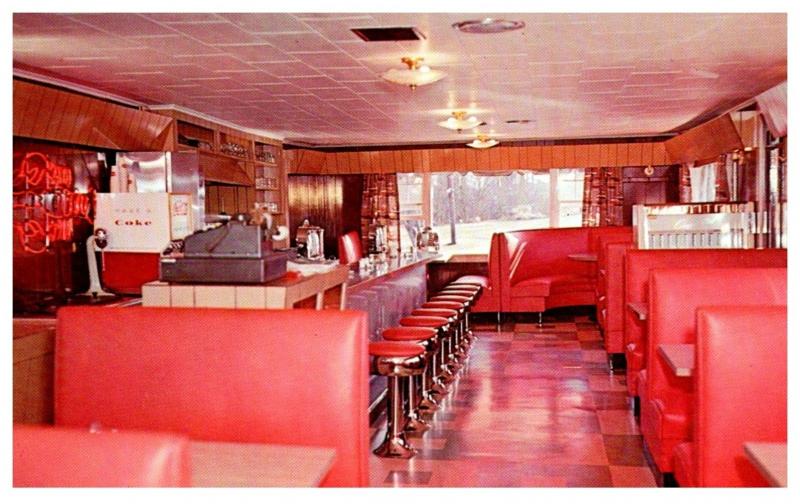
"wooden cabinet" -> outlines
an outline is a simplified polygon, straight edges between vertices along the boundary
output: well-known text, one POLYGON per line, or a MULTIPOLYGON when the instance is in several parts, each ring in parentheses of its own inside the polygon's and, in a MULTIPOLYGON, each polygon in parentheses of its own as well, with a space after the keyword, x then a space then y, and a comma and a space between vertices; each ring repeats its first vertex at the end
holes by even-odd
POLYGON ((207 214, 249 212, 257 202, 273 214, 278 225, 288 225, 286 209, 288 203, 286 170, 284 166, 282 143, 278 141, 224 125, 177 110, 161 110, 157 111, 176 120, 176 141, 180 149, 197 149, 201 154, 201 163, 204 167, 206 191, 206 210, 207 214))

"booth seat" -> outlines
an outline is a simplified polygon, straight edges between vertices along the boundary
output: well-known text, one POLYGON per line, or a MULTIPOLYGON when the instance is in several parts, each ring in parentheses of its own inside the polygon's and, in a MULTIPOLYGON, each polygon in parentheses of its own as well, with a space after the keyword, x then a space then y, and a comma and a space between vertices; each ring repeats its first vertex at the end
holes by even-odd
POLYGON ((595 304, 597 296, 596 264, 569 259, 569 254, 598 254, 604 239, 614 240, 632 236, 632 227, 593 227, 542 229, 495 233, 491 240, 489 258, 489 277, 476 277, 472 281, 476 283, 479 278, 484 289, 472 312, 540 312, 557 307, 595 304))
POLYGON ((624 318, 624 348, 626 359, 628 392, 630 396, 638 396, 638 381, 641 371, 647 367, 646 352, 646 325, 626 306, 630 302, 647 302, 647 283, 650 271, 656 268, 777 267, 787 267, 787 251, 783 249, 748 250, 724 249, 643 250, 632 249, 625 252, 624 301, 620 303, 608 303, 607 319, 624 318))
POLYGON ((692 441, 678 445, 674 452, 675 478, 681 486, 722 487, 741 487, 768 486, 766 482, 747 459, 743 450, 744 442, 787 442, 787 312, 785 306, 725 306, 698 308, 696 318, 697 336, 694 381, 692 441))
POLYGON ((87 429, 65 428, 41 425, 15 424, 13 428, 13 487, 168 487, 189 486, 191 477, 188 444, 186 436, 171 434, 128 431, 113 432, 109 431, 91 432, 87 429))
POLYGON ((497 273, 500 289, 500 312, 540 312, 557 307, 581 305, 594 305, 596 300, 596 269, 594 263, 577 261, 569 258, 571 254, 597 254, 598 240, 609 233, 618 236, 631 232, 630 228, 602 227, 581 227, 516 231, 501 233, 493 246, 497 248, 497 254, 490 254, 490 271, 495 260, 494 269, 497 273))
MULTIPOLYGON (((645 443, 661 473, 672 473, 673 451, 678 444, 688 441, 691 428, 691 411, 693 380, 676 376, 667 363, 657 355, 660 344, 695 343, 695 313, 698 307, 712 305, 785 305, 787 294, 786 268, 691 268, 687 269, 656 269, 651 272, 649 282, 647 362, 648 362, 646 383, 642 387, 646 395, 641 398, 641 429, 645 443)), ((731 355, 738 354, 736 342, 729 345, 731 355)))
POLYGON ((366 486, 368 482, 368 391, 369 363, 366 313, 354 311, 275 310, 67 307, 58 311, 55 358, 55 424, 83 428, 98 423, 106 428, 154 430, 181 433, 194 440, 302 445, 335 448, 337 457, 322 486, 366 486))
POLYGON ((609 241, 604 244, 598 257, 598 277, 597 320, 603 333, 605 350, 609 354, 624 354, 624 271, 624 260, 626 252, 633 247, 632 239, 623 241, 609 241))

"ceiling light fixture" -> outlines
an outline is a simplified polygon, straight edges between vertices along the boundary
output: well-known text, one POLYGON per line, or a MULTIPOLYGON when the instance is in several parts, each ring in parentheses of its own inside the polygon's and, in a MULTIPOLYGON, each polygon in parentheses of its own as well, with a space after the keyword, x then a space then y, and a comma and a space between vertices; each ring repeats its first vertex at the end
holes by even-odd
POLYGON ((506 32, 521 29, 525 27, 524 21, 515 21, 488 17, 478 20, 470 20, 454 23, 451 27, 465 33, 480 34, 489 34, 506 32))
POLYGON ((485 124, 474 116, 466 117, 467 111, 453 111, 451 117, 444 121, 438 123, 439 126, 459 132, 466 129, 471 129, 485 124))
POLYGON ((485 149, 490 148, 499 144, 499 141, 492 139, 485 135, 478 135, 476 139, 471 142, 466 144, 467 146, 478 149, 485 149))
POLYGON ((404 57, 400 60, 408 67, 404 69, 398 69, 394 68, 386 71, 380 75, 383 79, 393 83, 409 86, 413 90, 418 86, 431 84, 440 80, 445 77, 445 73, 441 71, 431 69, 428 65, 422 64, 425 58, 419 57, 404 57))

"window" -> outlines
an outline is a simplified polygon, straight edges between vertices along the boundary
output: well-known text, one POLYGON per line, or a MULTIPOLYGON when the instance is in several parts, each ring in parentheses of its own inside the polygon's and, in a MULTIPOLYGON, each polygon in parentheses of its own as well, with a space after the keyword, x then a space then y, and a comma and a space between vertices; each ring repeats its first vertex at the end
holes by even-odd
POLYGON ((553 227, 577 227, 581 225, 581 211, 583 191, 583 169, 553 169, 548 172, 536 171, 520 171, 499 175, 452 172, 425 174, 398 174, 401 221, 403 226, 401 245, 404 249, 413 244, 417 232, 427 220, 438 234, 443 252, 485 254, 489 251, 491 235, 496 232, 553 227))

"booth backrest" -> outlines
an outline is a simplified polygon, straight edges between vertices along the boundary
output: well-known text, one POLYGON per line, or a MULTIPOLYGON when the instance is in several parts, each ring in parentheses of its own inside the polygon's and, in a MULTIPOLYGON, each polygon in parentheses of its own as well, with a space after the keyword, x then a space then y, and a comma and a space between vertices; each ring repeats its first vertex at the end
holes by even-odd
POLYGON ((605 226, 603 227, 597 227, 587 228, 590 230, 589 243, 589 252, 594 253, 599 255, 603 253, 603 249, 606 244, 613 242, 625 242, 632 243, 634 239, 633 230, 632 226, 605 226))
MULTIPOLYGON (((647 302, 647 283, 651 269, 659 268, 702 268, 747 267, 787 267, 787 251, 783 249, 747 250, 719 249, 659 250, 642 250, 630 249, 625 253, 625 292, 624 307, 630 302, 647 302)), ((641 354, 644 354, 644 327, 630 310, 624 308, 624 342, 626 346, 633 344, 641 354)), ((629 358, 627 371, 629 392, 633 394, 635 390, 636 374, 640 368, 634 365, 629 358)), ((642 355, 644 359, 643 365, 647 366, 646 356, 642 355)))
POLYGON ((476 312, 496 312, 501 310, 501 277, 500 272, 501 240, 504 240, 503 233, 494 233, 491 238, 488 260, 488 285, 484 286, 478 299, 471 311, 476 312))
POLYGON ((604 246, 602 260, 598 262, 598 267, 602 269, 602 274, 598 273, 599 281, 603 283, 601 290, 604 299, 598 301, 598 308, 603 311, 598 318, 603 330, 605 344, 607 353, 624 353, 624 319, 625 313, 624 276, 625 272, 624 261, 626 253, 634 247, 632 241, 626 242, 609 242, 604 246))
POLYGON ((546 275, 554 275, 565 272, 587 274, 589 270, 587 264, 574 261, 568 258, 568 254, 585 253, 589 251, 589 228, 562 228, 505 232, 506 257, 501 256, 501 269, 505 272, 510 285, 514 285, 528 279, 546 275))
POLYGON ((368 377, 367 320, 364 312, 323 310, 257 310, 72 307, 59 310, 55 358, 55 424, 84 428, 96 422, 108 427, 178 432, 198 440, 305 445, 336 448, 336 460, 324 486, 363 486, 368 484, 368 377))
POLYGON ((664 361, 657 357, 659 344, 695 343, 696 311, 699 306, 722 305, 785 305, 787 300, 787 270, 783 268, 727 268, 657 269, 651 272, 649 284, 649 300, 647 355, 647 401, 660 401, 666 414, 687 415, 691 404, 691 381, 677 379, 664 361))
POLYGON ((338 240, 338 246, 339 262, 342 264, 350 264, 358 262, 363 257, 361 241, 360 237, 357 231, 351 231, 340 236, 338 240))
MULTIPOLYGON (((571 254, 596 253, 601 239, 608 235, 617 238, 632 235, 632 229, 628 227, 610 227, 600 227, 560 228, 511 231, 493 235, 489 258, 490 281, 497 299, 497 311, 515 311, 512 302, 512 288, 524 281, 541 277, 548 279, 564 275, 582 278, 595 284, 595 268, 592 263, 576 261, 569 258, 571 254)), ((479 309, 475 311, 489 311, 479 309)))
POLYGON ((764 486, 764 481, 746 458, 742 447, 744 442, 787 442, 787 307, 768 306, 725 306, 698 308, 696 319, 697 330, 694 429, 696 479, 698 486, 764 486))
POLYGON ((87 429, 64 428, 41 425, 15 424, 13 430, 13 487, 164 487, 189 486, 191 478, 188 445, 188 440, 185 436, 130 431, 118 432, 103 431, 91 432, 87 429))

